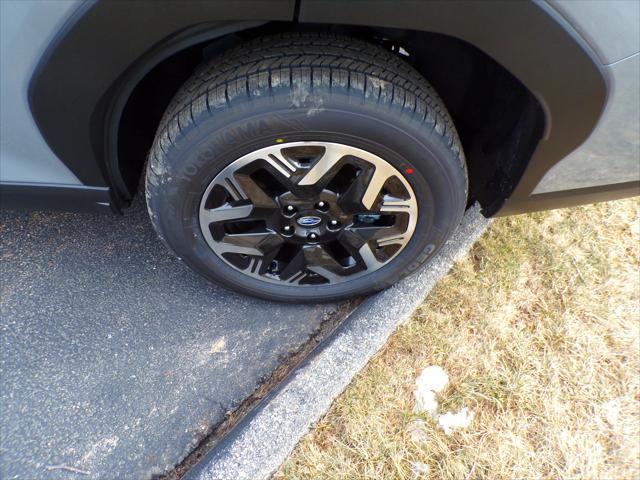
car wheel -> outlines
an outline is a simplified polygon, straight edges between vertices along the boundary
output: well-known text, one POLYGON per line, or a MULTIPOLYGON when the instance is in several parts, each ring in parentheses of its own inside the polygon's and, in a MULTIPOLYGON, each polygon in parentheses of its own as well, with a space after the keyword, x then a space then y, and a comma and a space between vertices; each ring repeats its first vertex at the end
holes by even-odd
POLYGON ((302 302, 330 301, 370 293, 391 285, 423 265, 438 251, 461 220, 467 197, 466 167, 460 142, 443 103, 425 79, 399 57, 381 47, 352 38, 321 34, 285 34, 247 42, 204 64, 180 90, 163 116, 148 160, 146 183, 147 202, 153 225, 164 242, 185 263, 209 279, 243 293, 279 301, 302 302))

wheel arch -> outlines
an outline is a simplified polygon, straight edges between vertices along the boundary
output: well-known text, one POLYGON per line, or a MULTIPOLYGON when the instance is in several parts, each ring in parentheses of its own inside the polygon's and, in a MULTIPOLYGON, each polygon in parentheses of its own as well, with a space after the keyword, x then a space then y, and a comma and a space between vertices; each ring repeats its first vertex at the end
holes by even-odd
MULTIPOLYGON (((255 8, 243 9, 236 2, 222 1, 208 3, 212 8, 193 8, 196 2, 162 3, 167 7, 157 8, 157 2, 135 1, 135 8, 116 8, 112 2, 95 2, 77 11, 42 59, 29 88, 30 105, 38 126, 52 149, 86 185, 110 186, 115 207, 125 205, 132 196, 132 179, 127 182, 120 167, 130 162, 119 160, 118 137, 123 131, 135 136, 137 130, 135 124, 123 129, 123 114, 136 88, 167 60, 186 58, 194 47, 218 38, 223 43, 237 32, 264 31, 275 28, 320 28, 361 35, 372 31, 381 36, 406 38, 407 32, 416 32, 413 45, 419 45, 426 38, 441 38, 448 45, 461 42, 482 53, 525 87, 527 105, 512 127, 510 146, 502 152, 503 162, 494 166, 490 176, 479 181, 475 194, 488 215, 495 213, 508 198, 521 202, 526 199, 547 170, 582 143, 594 128, 606 102, 607 86, 597 61, 580 38, 545 4, 538 2, 401 2, 378 0, 375 8, 365 8, 361 0, 340 3, 340 9, 333 0, 270 0, 266 2, 244 1, 255 8), (117 49, 103 39, 114 31, 118 31, 117 49), (108 69, 96 67, 96 58, 111 61, 108 69), (142 20, 153 26, 150 33, 146 27, 131 31, 142 20), (59 112, 67 113, 68 123, 59 121, 59 112), (77 65, 88 65, 93 68, 78 70, 77 65)), ((468 152, 469 162, 475 162, 479 176, 496 159, 482 153, 486 146, 481 143, 474 152, 468 152)), ((466 151, 465 133, 460 132, 466 151)))
POLYGON ((132 91, 145 75, 173 53, 184 50, 197 43, 213 39, 269 21, 292 21, 296 0, 217 0, 213 2, 192 2, 139 0, 135 2, 115 2, 95 0, 82 3, 63 26, 44 53, 33 73, 28 89, 28 102, 35 121, 49 147, 85 185, 111 188, 112 207, 118 210, 131 199, 131 192, 116 169, 118 151, 114 142, 123 108, 132 91))

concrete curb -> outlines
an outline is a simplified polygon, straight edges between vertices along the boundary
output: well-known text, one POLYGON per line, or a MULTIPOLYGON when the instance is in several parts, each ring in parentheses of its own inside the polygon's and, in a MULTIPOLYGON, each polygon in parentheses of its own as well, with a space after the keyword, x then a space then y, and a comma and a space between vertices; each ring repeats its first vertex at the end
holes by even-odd
POLYGON ((475 205, 467 211, 461 224, 452 237, 427 267, 389 289, 366 299, 334 332, 257 407, 184 477, 189 480, 253 480, 270 478, 313 424, 324 415, 335 398, 346 388, 353 378, 384 345, 396 328, 410 317, 439 279, 449 271, 455 260, 465 255, 489 224, 475 205))

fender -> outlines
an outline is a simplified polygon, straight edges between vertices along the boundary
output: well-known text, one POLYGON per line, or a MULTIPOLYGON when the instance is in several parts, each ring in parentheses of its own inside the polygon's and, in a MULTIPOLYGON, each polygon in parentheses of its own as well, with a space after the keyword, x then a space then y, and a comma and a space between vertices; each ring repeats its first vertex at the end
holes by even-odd
POLYGON ((52 150, 84 184, 99 187, 112 187, 114 177, 108 170, 106 156, 118 154, 109 145, 111 117, 117 120, 121 109, 137 80, 171 54, 195 44, 270 21, 293 21, 295 0, 218 0, 214 1, 138 0, 133 2, 103 1, 85 2, 66 23, 42 57, 30 82, 28 93, 29 103, 35 122, 52 150))
POLYGON ((459 38, 479 48, 507 69, 535 95, 545 111, 545 133, 507 205, 525 203, 538 182, 551 167, 585 141, 595 127, 607 101, 607 82, 596 58, 583 41, 545 2, 489 0, 485 1, 348 0, 219 0, 207 2, 139 0, 135 2, 100 1, 87 4, 78 10, 45 53, 32 79, 29 90, 29 101, 36 122, 49 146, 85 185, 126 189, 116 184, 108 166, 118 164, 105 159, 118 153, 113 149, 115 129, 122 108, 137 81, 167 56, 190 45, 270 21, 311 23, 367 26, 428 31, 459 38))

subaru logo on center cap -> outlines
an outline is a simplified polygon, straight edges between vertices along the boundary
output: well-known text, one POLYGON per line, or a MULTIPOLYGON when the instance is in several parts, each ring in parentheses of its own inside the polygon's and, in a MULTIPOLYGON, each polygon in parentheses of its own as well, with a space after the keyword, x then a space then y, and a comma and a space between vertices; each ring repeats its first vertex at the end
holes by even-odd
POLYGON ((304 216, 297 219, 297 223, 302 226, 305 227, 311 227, 317 225, 321 222, 321 218, 316 216, 304 216))

